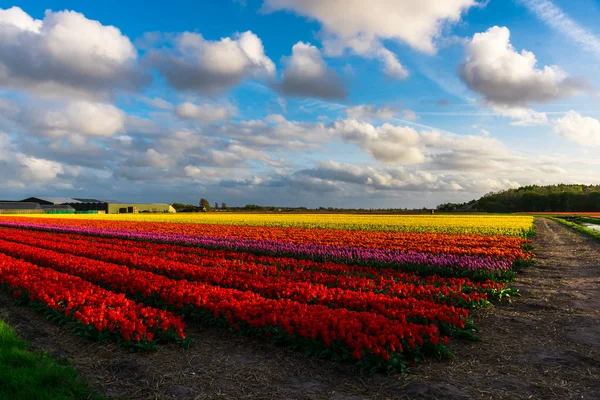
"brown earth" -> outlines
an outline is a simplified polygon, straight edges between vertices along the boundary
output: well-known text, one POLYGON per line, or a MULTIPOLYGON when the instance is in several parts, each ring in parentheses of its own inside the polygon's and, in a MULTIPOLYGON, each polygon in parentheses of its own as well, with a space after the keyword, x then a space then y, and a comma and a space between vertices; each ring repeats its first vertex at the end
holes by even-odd
POLYGON ((456 360, 427 360, 409 375, 382 376, 361 376, 352 366, 306 357, 302 354, 255 339, 236 336, 224 330, 197 326, 189 327, 196 342, 187 350, 171 344, 151 353, 132 353, 112 345, 85 342, 66 329, 57 327, 26 307, 18 307, 5 295, 0 295, 0 316, 16 327, 20 335, 32 342, 35 348, 68 358, 99 394, 113 398, 136 399, 198 399, 213 398, 236 399, 511 399, 600 399, 600 244, 553 221, 539 218, 536 222, 537 237, 533 240, 538 263, 521 273, 513 286, 521 290, 522 297, 489 309, 475 311, 472 317, 481 330, 479 343, 455 341, 450 345, 456 360))

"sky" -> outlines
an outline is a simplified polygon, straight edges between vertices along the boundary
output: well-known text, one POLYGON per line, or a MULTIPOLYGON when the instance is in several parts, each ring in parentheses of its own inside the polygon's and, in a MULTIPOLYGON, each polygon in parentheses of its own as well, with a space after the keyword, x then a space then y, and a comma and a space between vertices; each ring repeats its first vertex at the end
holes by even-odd
POLYGON ((105 0, 101 2, 24 0, 8 2, 0 0, 0 198, 4 200, 38 196, 86 197, 134 202, 197 202, 200 197, 237 206, 248 204, 315 207, 406 208, 434 207, 440 203, 469 201, 486 193, 522 186, 564 183, 600 184, 600 77, 597 72, 600 59, 600 0, 531 0, 315 0, 123 1, 105 0))

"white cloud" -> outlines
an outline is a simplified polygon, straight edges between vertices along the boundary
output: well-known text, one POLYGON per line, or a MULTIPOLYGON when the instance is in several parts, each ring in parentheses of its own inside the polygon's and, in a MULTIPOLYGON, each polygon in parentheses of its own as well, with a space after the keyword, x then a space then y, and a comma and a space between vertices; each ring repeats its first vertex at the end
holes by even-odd
POLYGON ((139 99, 144 103, 154 108, 164 110, 170 110, 174 107, 172 103, 161 98, 155 97, 151 98, 147 97, 143 97, 139 99))
POLYGON ((56 137, 66 136, 72 134, 80 134, 89 136, 104 137, 112 136, 124 131, 125 125, 125 113, 112 104, 83 101, 76 101, 63 105, 54 105, 53 109, 34 108, 27 117, 26 123, 35 130, 39 130, 43 136, 56 137))
POLYGON ((548 119, 546 114, 541 112, 537 112, 531 109, 523 107, 516 107, 497 105, 491 105, 492 110, 497 113, 497 114, 516 120, 509 125, 516 126, 525 126, 548 125, 548 119))
POLYGON ((363 120, 378 119, 387 120, 392 119, 398 114, 398 110, 394 108, 385 106, 379 108, 373 105, 364 105, 351 106, 346 108, 346 113, 349 118, 357 120, 363 120))
POLYGON ((387 124, 377 127, 370 124, 349 119, 335 122, 332 129, 335 133, 339 134, 345 142, 356 144, 369 153, 377 160, 387 163, 418 164, 425 162, 420 134, 412 128, 387 124))
POLYGON ((347 94, 344 83, 336 72, 328 67, 318 48, 307 43, 299 42, 292 47, 292 55, 289 57, 284 57, 283 62, 286 67, 283 73, 283 78, 281 83, 276 84, 276 88, 283 93, 287 95, 305 97, 317 97, 327 99, 336 99, 345 98, 347 94))
POLYGON ((582 146, 600 146, 600 120, 589 117, 585 117, 575 111, 569 111, 564 117, 555 121, 555 129, 557 133, 582 146))
POLYGON ((452 191, 462 190, 461 186, 456 182, 447 179, 442 175, 435 175, 427 171, 409 170, 403 167, 375 167, 328 161, 323 161, 316 168, 300 170, 285 179, 287 185, 299 186, 306 190, 313 190, 320 191, 323 187, 330 191, 349 191, 356 190, 356 186, 360 186, 367 190, 379 190, 388 191, 392 190, 431 191, 445 190, 452 191), (344 188, 345 184, 355 188, 344 188))
POLYGON ((205 40, 201 34, 186 32, 176 37, 173 49, 154 50, 149 53, 149 60, 167 80, 171 86, 179 90, 193 90, 212 94, 222 92, 240 83, 246 79, 253 79, 273 76, 275 72, 275 65, 265 54, 262 42, 258 36, 249 31, 236 35, 233 39, 227 37, 217 41, 205 40))
POLYGON ((403 118, 409 121, 417 121, 419 118, 416 112, 415 111, 406 109, 407 110, 403 110, 402 115, 403 118))
MULTIPOLYGON (((7 134, 0 132, 0 174, 4 177, 0 182, 0 188, 13 188, 30 187, 39 184, 43 184, 48 187, 56 182, 59 178, 59 176, 65 173, 65 167, 60 163, 45 159, 24 154, 18 149, 16 145, 7 134)), ((73 169, 70 173, 78 173, 77 169, 73 169)))
POLYGON ((57 12, 47 11, 43 20, 35 20, 19 8, 15 7, 7 10, 0 9, 0 85, 26 89, 47 95, 58 96, 68 96, 77 95, 89 97, 107 96, 115 88, 133 89, 145 82, 144 76, 136 71, 137 63, 137 52, 130 40, 115 27, 102 25, 100 22, 87 19, 84 15, 73 11, 65 11, 57 12))
POLYGON ((168 154, 159 153, 156 149, 150 148, 145 153, 139 161, 141 161, 140 165, 144 166, 148 166, 154 168, 166 168, 172 165, 173 161, 168 154))
POLYGON ((554 174, 566 174, 567 172, 565 169, 555 165, 545 165, 541 167, 540 166, 540 170, 545 173, 554 174))
POLYGON ((184 119, 190 119, 199 122, 206 122, 206 123, 229 120, 237 114, 237 109, 233 106, 229 104, 222 105, 216 104, 204 104, 198 105, 188 102, 180 104, 175 108, 175 112, 178 117, 184 119))
POLYGON ((32 182, 44 182, 51 181, 57 178, 58 175, 63 173, 64 169, 62 165, 56 162, 27 156, 23 156, 18 158, 22 166, 22 172, 21 176, 24 180, 32 182))
POLYGON ((380 60, 384 65, 384 72, 391 77, 404 78, 409 74, 392 52, 385 48, 382 42, 387 39, 407 44, 418 51, 432 54, 436 51, 435 40, 441 36, 443 26, 448 23, 458 22, 465 11, 478 4, 475 0, 423 0, 416 2, 412 0, 373 0, 369 1, 355 0, 265 0, 263 9, 268 12, 283 10, 289 10, 318 21, 323 25, 325 38, 324 43, 326 55, 340 55, 346 48, 361 56, 380 60))
POLYGON ((550 101, 574 94, 581 88, 581 84, 569 78, 567 74, 558 66, 546 66, 537 69, 537 59, 533 53, 523 49, 519 54, 510 42, 510 32, 508 28, 495 26, 485 32, 475 34, 466 47, 466 58, 459 68, 459 72, 462 79, 471 89, 483 95, 486 102, 499 106, 522 107, 530 102, 541 102, 550 101))
POLYGON ((495 138, 476 135, 459 135, 447 132, 429 131, 418 131, 411 127, 396 125, 388 123, 378 126, 372 124, 351 119, 335 121, 331 129, 332 134, 340 136, 345 142, 355 144, 379 161, 386 163, 407 165, 420 164, 427 168, 432 169, 460 171, 473 170, 484 170, 496 167, 516 161, 506 148, 495 138))
POLYGON ((35 33, 40 33, 43 24, 41 20, 37 20, 33 18, 26 13, 18 7, 13 6, 9 9, 0 9, 0 25, 11 25, 21 30, 30 32, 35 33))
POLYGON ((224 176, 227 175, 227 171, 211 168, 200 168, 196 166, 192 165, 185 166, 183 171, 185 176, 191 178, 195 180, 201 180, 205 182, 215 182, 224 176))
POLYGON ((345 109, 346 114, 350 119, 370 121, 373 120, 391 120, 395 118, 402 118, 409 121, 415 121, 419 119, 415 111, 398 107, 391 107, 387 106, 379 107, 372 105, 361 104, 363 105, 352 106, 345 109))
POLYGON ((284 116, 276 114, 267 116, 265 119, 247 120, 224 125, 214 132, 220 137, 234 140, 249 148, 261 150, 268 149, 276 149, 299 150, 314 149, 320 144, 327 142, 331 137, 328 130, 323 123, 317 123, 294 121, 287 120, 284 116))

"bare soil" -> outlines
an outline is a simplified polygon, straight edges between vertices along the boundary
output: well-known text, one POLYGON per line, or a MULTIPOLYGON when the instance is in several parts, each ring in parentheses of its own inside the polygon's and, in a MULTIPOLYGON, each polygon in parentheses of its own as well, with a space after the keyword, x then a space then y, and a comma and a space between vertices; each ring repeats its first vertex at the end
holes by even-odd
POLYGON ((520 273, 513 286, 521 290, 522 297, 498 305, 494 308, 474 311, 473 319, 480 328, 481 343, 454 341, 450 347, 456 356, 454 360, 427 360, 410 374, 361 376, 352 366, 306 357, 299 353, 255 339, 237 336, 221 329, 192 326, 190 332, 196 340, 188 350, 171 344, 151 353, 132 353, 112 345, 87 342, 65 329, 57 327, 26 307, 18 307, 5 295, 0 295, 0 316, 16 327, 20 335, 31 342, 34 347, 68 359, 90 383, 98 394, 121 399, 334 399, 341 400, 386 399, 600 399, 600 244, 553 221, 539 218, 536 222, 537 237, 533 240, 538 263, 520 273))

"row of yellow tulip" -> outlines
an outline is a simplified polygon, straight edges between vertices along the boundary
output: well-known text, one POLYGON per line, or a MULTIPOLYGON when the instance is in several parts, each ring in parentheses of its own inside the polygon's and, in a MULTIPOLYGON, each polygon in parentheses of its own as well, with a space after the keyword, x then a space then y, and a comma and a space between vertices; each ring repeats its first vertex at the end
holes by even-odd
MULTIPOLYGON (((217 212, 213 213, 179 214, 118 214, 96 215, 66 215, 61 217, 72 219, 93 219, 123 221, 188 223, 197 224, 215 224, 259 226, 314 228, 408 232, 422 232, 464 234, 470 233, 491 235, 522 236, 527 235, 533 227, 533 217, 520 215, 381 215, 359 214, 260 214, 254 213, 217 212)), ((46 215, 35 215, 35 218, 56 218, 56 215, 46 215)))

